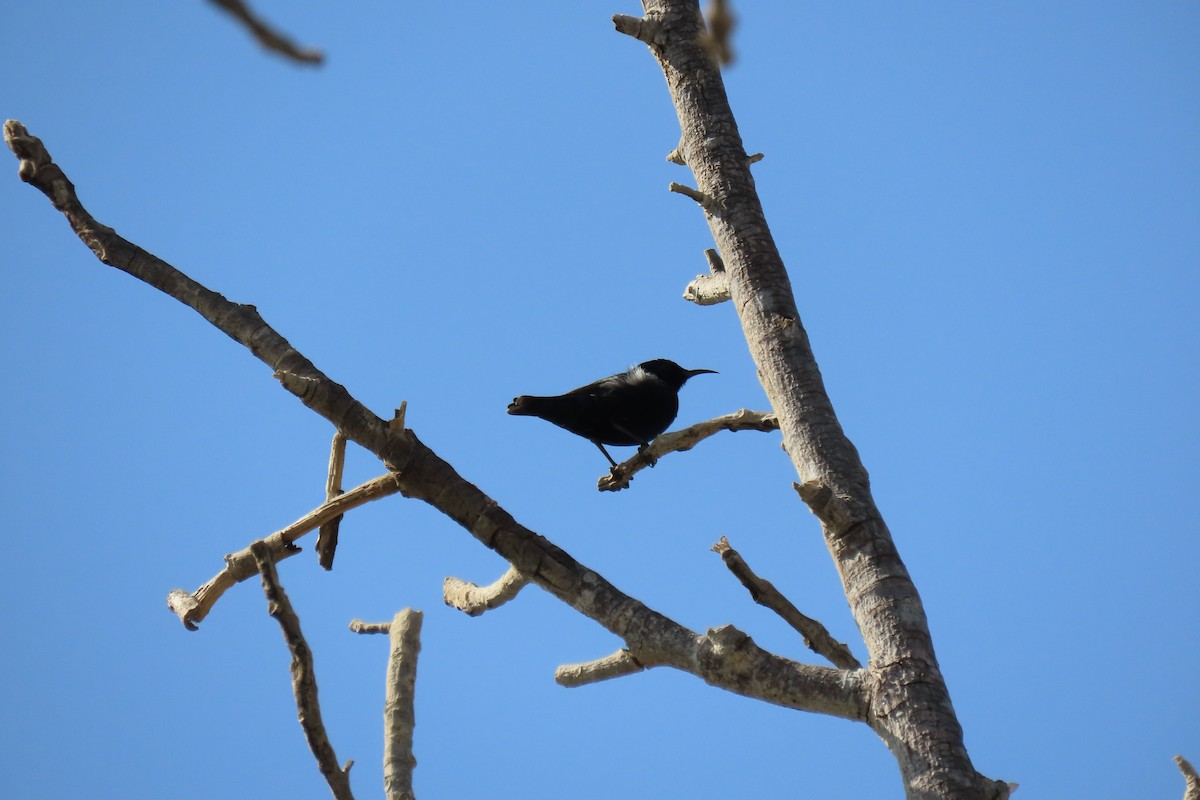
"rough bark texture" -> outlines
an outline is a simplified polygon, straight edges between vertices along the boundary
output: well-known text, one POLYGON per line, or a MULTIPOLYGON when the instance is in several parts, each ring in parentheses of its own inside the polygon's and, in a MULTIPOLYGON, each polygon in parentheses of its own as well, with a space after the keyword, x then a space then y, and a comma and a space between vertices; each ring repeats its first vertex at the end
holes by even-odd
POLYGON ((784 444, 822 526, 853 614, 867 646, 871 687, 868 721, 897 757, 909 798, 1002 798, 1008 795, 1008 785, 985 778, 973 768, 935 656, 922 603, 871 496, 868 475, 834 413, 794 301, 793 290, 758 199, 747 156, 723 87, 721 74, 703 40, 705 26, 696 0, 644 0, 645 18, 615 17, 617 29, 645 42, 663 70, 683 133, 678 152, 696 178, 695 197, 703 209, 728 276, 730 293, 763 386, 779 420, 784 444))
POLYGON ((67 219, 74 231, 102 262, 146 282, 193 309, 272 368, 283 387, 353 441, 385 462, 404 496, 419 499, 432 505, 542 588, 623 639, 644 667, 669 666, 694 674, 714 686, 787 707, 858 720, 864 719, 867 699, 863 673, 797 663, 760 649, 750 638, 729 627, 698 634, 628 596, 548 540, 521 525, 510 514, 416 438, 412 430, 394 428, 357 401, 344 387, 327 377, 264 321, 253 306, 229 301, 96 221, 80 202, 71 183, 44 146, 18 122, 10 120, 4 124, 5 141, 20 160, 19 177, 44 193, 67 219))

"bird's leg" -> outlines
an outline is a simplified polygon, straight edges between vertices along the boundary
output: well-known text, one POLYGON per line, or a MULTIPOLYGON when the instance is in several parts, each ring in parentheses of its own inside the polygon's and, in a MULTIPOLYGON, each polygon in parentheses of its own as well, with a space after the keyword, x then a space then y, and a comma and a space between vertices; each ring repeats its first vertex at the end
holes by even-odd
POLYGON ((657 458, 648 452, 650 445, 649 441, 638 445, 638 454, 647 462, 650 467, 655 467, 657 460, 657 458))
POLYGON ((597 441, 592 441, 600 450, 604 455, 614 469, 618 467, 618 463, 614 460, 601 443, 597 441))

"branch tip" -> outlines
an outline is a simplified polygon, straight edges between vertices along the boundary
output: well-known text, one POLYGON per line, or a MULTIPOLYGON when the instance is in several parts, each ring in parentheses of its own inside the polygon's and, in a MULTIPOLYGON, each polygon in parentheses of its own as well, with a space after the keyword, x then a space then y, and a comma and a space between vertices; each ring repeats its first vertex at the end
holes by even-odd
POLYGON ((649 45, 662 44, 661 31, 661 25, 655 20, 623 14, 616 14, 612 18, 616 31, 628 35, 649 45))
POLYGON ((717 201, 711 196, 699 190, 674 182, 670 182, 668 187, 671 192, 677 193, 691 198, 704 208, 707 213, 715 214, 718 207, 717 201))
POLYGON ((445 578, 443 584, 443 597, 446 604, 471 616, 479 616, 512 600, 531 580, 510 563, 509 568, 499 579, 489 586, 481 587, 454 577, 445 578))
POLYGON ((572 688, 637 673, 646 670, 649 665, 642 664, 629 649, 622 649, 609 656, 589 662, 559 666, 555 672, 555 682, 562 686, 572 688))

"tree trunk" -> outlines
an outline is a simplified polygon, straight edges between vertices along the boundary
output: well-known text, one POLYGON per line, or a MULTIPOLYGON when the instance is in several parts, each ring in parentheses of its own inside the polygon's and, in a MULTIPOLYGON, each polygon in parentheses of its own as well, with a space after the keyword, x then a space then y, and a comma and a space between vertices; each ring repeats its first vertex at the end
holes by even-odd
POLYGON ((867 721, 896 755, 909 799, 1004 798, 1010 793, 1007 785, 980 775, 971 764, 945 682, 939 670, 921 600, 871 495, 868 474, 836 418, 795 304, 792 287, 759 202, 746 153, 726 97, 720 71, 706 42, 707 32, 696 0, 644 0, 645 18, 614 17, 618 30, 646 42, 662 68, 683 131, 678 154, 695 175, 697 194, 728 274, 730 293, 760 379, 780 423, 784 445, 800 477, 799 493, 820 520, 847 598, 869 653, 869 707, 867 721))

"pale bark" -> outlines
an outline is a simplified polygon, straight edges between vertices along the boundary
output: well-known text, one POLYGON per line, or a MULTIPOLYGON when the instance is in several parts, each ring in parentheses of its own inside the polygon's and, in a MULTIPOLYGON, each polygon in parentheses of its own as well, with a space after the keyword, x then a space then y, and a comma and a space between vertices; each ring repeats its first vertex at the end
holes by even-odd
POLYGON ((675 155, 691 169, 696 185, 694 190, 674 184, 671 188, 696 200, 705 215, 723 263, 731 297, 761 381, 781 426, 785 448, 809 496, 821 500, 809 506, 822 522, 824 536, 869 655, 870 703, 867 720, 896 756, 908 797, 914 800, 1002 798, 1008 796, 1008 785, 982 776, 973 767, 935 655, 923 606, 871 495, 868 475, 835 414, 795 304, 793 289, 760 205, 746 153, 725 93, 720 70, 704 42, 705 30, 696 0, 643 0, 645 18, 613 17, 618 30, 645 42, 662 68, 683 134, 675 155))

